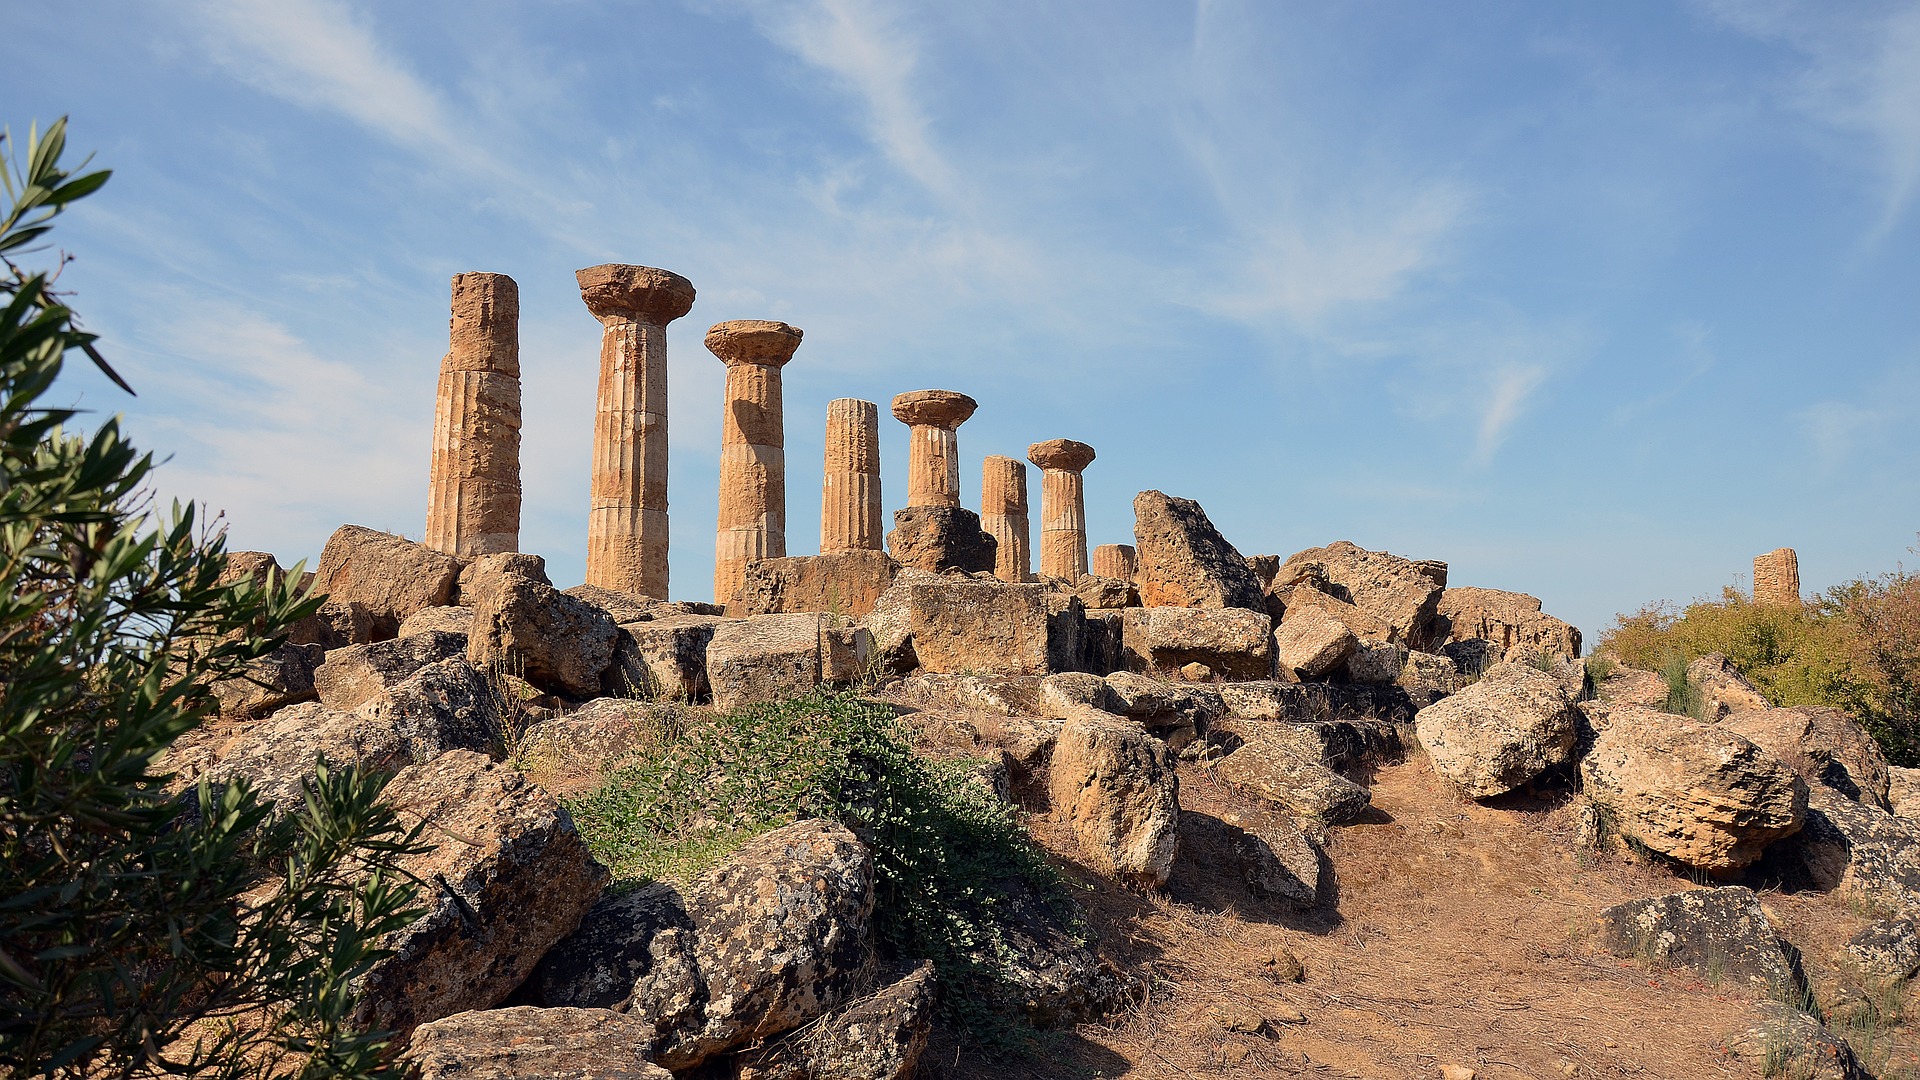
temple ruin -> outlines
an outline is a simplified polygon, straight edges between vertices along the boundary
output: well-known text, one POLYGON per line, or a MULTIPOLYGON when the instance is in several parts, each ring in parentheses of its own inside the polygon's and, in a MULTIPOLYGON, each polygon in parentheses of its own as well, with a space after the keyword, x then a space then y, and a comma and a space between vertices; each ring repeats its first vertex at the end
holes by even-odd
POLYGON ((516 281, 502 273, 468 272, 452 277, 449 350, 442 362, 437 391, 424 540, 429 547, 462 559, 518 550, 521 501, 520 462, 521 397, 518 337, 519 295, 516 281))
POLYGON ((802 331, 781 321, 739 320, 715 324, 706 335, 705 346, 728 366, 724 396, 715 571, 714 604, 733 605, 750 563, 785 556, 785 478, 783 406, 781 370, 801 343, 802 331))

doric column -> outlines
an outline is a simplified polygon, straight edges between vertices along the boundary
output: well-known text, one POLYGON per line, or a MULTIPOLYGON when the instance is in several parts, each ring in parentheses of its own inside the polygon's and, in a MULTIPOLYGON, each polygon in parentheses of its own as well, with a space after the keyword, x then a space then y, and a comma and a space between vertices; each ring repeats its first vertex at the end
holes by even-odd
POLYGON ((956 429, 977 409, 977 402, 969 396, 948 390, 921 390, 898 395, 892 402, 893 416, 910 427, 910 449, 908 469, 908 506, 959 506, 959 467, 956 429))
POLYGON ((604 327, 595 422, 585 583, 659 599, 668 599, 668 446, 666 325, 688 312, 696 294, 690 281, 666 270, 608 263, 576 272, 584 303, 604 327))
POLYGON ((1803 600, 1801 596, 1796 552, 1790 548, 1781 548, 1755 558, 1753 576, 1753 595, 1755 604, 1801 605, 1803 600))
POLYGON ((751 562, 785 556, 785 485, 783 408, 781 371, 801 342, 802 331, 779 321, 739 320, 715 324, 706 335, 706 347, 727 365, 719 481, 719 503, 715 572, 715 604, 732 605, 751 562))
POLYGON ((1114 579, 1130 581, 1134 578, 1137 566, 1136 549, 1130 545, 1108 544, 1095 547, 1091 554, 1091 573, 1098 576, 1114 579))
POLYGON ((1042 520, 1040 544, 1040 571, 1041 575, 1071 580, 1088 573, 1088 560, 1082 470, 1096 458, 1092 446, 1072 440, 1057 439, 1031 444, 1027 458, 1042 470, 1042 520))
POLYGON ((827 407, 820 551, 824 554, 883 549, 881 485, 877 404, 859 399, 845 398, 831 401, 827 407))
POLYGON ((1025 464, 1015 459, 1003 456, 989 456, 984 459, 981 502, 981 525, 997 541, 995 577, 1011 582, 1031 581, 1028 499, 1025 464))
POLYGON ((438 383, 425 532, 425 545, 460 558, 517 550, 521 501, 519 458, 521 417, 517 323, 519 312, 518 284, 506 274, 471 272, 452 277, 450 349, 443 360, 438 383))

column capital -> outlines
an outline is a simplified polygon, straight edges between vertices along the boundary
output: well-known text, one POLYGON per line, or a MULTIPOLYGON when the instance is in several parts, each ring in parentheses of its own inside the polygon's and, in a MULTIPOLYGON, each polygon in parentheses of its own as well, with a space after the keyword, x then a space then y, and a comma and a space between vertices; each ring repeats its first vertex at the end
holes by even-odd
POLYGON ((695 289, 688 279, 668 271, 651 267, 621 264, 603 264, 576 271, 576 278, 583 300, 593 315, 603 322, 613 319, 628 319, 663 326, 688 313, 695 299, 695 289))
POLYGON ((978 407, 978 403, 968 395, 948 390, 929 389, 903 393, 892 399, 891 410, 896 419, 911 426, 929 426, 948 429, 956 428, 970 417, 978 407))
POLYGON ((1085 443, 1067 439, 1054 439, 1031 444, 1028 451, 1028 460, 1043 470, 1078 473, 1085 469, 1096 457, 1094 449, 1085 443))
POLYGON ((704 339, 707 349, 730 367, 742 363, 778 368, 789 362, 803 339, 803 331, 783 322, 764 320, 731 320, 712 325, 704 339))

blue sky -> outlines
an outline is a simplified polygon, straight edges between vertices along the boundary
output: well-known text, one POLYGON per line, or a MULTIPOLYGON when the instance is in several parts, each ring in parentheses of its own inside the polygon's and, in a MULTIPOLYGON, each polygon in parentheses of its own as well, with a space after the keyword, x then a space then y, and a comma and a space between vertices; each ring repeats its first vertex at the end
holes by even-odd
MULTIPOLYGON (((342 521, 421 535, 434 384, 446 341, 448 278, 466 269, 511 273, 522 288, 524 548, 546 555, 558 585, 581 577, 598 328, 578 298, 571 271, 609 260, 666 267, 692 279, 700 299, 670 331, 673 577, 683 599, 710 593, 723 366, 699 345, 706 326, 730 318, 782 318, 808 335, 786 377, 790 552, 816 550, 824 403, 936 386, 971 393, 982 408, 960 431, 965 500, 977 500, 980 458, 1067 436, 1097 447, 1086 481, 1092 543, 1130 541, 1132 494, 1151 487, 1198 499, 1242 552, 1283 554, 1339 539, 1451 563, 1453 583, 1526 590, 1594 636, 1619 611, 1746 582, 1753 554, 1793 545, 1809 590, 1897 565, 1920 522, 1920 3, 1047 3, 894 4, 884 0, 546 4, 237 0, 157 4, 103 0, 12 13, 0 49, 0 111, 15 130, 61 114, 116 179, 61 224, 77 306, 141 396, 131 400, 78 371, 68 390, 167 456, 162 491, 225 509, 234 544, 309 559, 342 521)), ((882 415, 887 507, 902 502, 906 429, 882 415)))

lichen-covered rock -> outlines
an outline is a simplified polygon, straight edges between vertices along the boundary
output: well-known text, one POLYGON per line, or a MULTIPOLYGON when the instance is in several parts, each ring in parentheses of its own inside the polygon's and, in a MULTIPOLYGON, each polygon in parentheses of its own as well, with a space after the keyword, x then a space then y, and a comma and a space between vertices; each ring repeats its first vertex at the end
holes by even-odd
POLYGON ((620 624, 613 661, 602 678, 604 692, 653 700, 697 701, 708 694, 707 650, 716 626, 725 621, 721 617, 693 614, 677 614, 620 624))
POLYGON ((1819 888, 1840 891, 1860 903, 1920 919, 1920 823, 1847 798, 1822 784, 1812 788, 1804 829, 1783 847, 1782 857, 1799 864, 1819 888))
POLYGON ((1889 766, 1889 802, 1892 812, 1899 816, 1909 818, 1920 818, 1920 769, 1894 766, 1889 766))
POLYGON ((1042 676, 1050 673, 1050 622, 1046 585, 1011 583, 988 577, 939 576, 903 570, 863 622, 870 634, 877 661, 898 672, 970 673, 1042 676))
POLYGON ((1423 708, 1469 685, 1469 680, 1449 657, 1439 654, 1417 651, 1410 651, 1395 685, 1405 690, 1416 707, 1423 708))
POLYGON ((1612 705, 1627 705, 1656 710, 1663 707, 1669 695, 1669 687, 1665 678, 1657 673, 1628 666, 1610 658, 1602 658, 1599 664, 1600 673, 1595 678, 1595 694, 1598 699, 1612 705))
POLYGON ((1688 679, 1700 692, 1704 700, 1704 715, 1709 720, 1718 721, 1736 711, 1768 709, 1772 705, 1757 688, 1743 676, 1726 656, 1715 653, 1695 659, 1687 666, 1686 673, 1688 679))
POLYGON ((1373 684, 1392 684, 1398 680, 1406 666, 1410 651, 1403 645, 1391 643, 1364 643, 1358 643, 1345 662, 1345 674, 1351 682, 1373 684))
POLYGON ((590 603, 606 612, 618 624, 646 621, 672 614, 705 614, 717 616, 725 612, 713 605, 697 605, 666 602, 635 594, 596 585, 583 584, 563 590, 567 595, 590 603), (714 609, 696 612, 685 610, 694 607, 714 609))
POLYGON ((1796 772, 1752 743, 1728 731, 1675 716, 1627 706, 1615 709, 1580 768, 1587 797, 1602 806, 1622 833, 1675 860, 1720 875, 1755 862, 1767 845, 1798 832, 1807 816, 1808 785, 1796 772))
MULTIPOLYGON (((551 1007, 623 1007, 637 984, 654 970, 653 939, 667 930, 695 931, 680 889, 667 882, 653 882, 638 888, 608 892, 598 899, 574 932, 550 949, 536 966, 520 994, 534 1002, 551 1007)), ((642 1041, 650 1045, 655 1033, 650 1023, 642 1041)))
POLYGON ((412 762, 420 763, 450 749, 489 751, 498 744, 502 734, 497 704, 485 678, 461 657, 429 663, 401 681, 386 687, 356 710, 403 739, 412 762))
POLYGON ((655 1061, 679 1072, 722 1052, 788 1031, 825 1014, 853 997, 871 960, 870 927, 874 878, 870 854, 847 829, 826 821, 804 821, 772 831, 750 842, 688 890, 683 905, 691 929, 666 928, 651 934, 648 970, 635 981, 626 1009, 654 1025, 655 1061))
POLYGON ((1226 710, 1218 687, 1175 684, 1129 672, 1116 672, 1104 679, 1114 702, 1107 710, 1137 721, 1177 750, 1206 731, 1210 724, 1226 710))
POLYGON ((352 710, 377 697, 389 687, 408 679, 427 665, 466 655, 467 637, 435 630, 381 641, 331 650, 325 654, 325 662, 314 672, 313 681, 319 700, 331 709, 352 710))
POLYGON ((421 609, 449 604, 461 563, 452 556, 393 535, 354 525, 343 525, 328 539, 315 572, 314 592, 328 595, 331 604, 361 604, 371 621, 367 638, 354 637, 354 643, 395 637, 402 621, 421 609))
POLYGON ((914 1075, 930 1034, 935 985, 934 967, 930 962, 923 962, 905 976, 856 1001, 800 1033, 775 1044, 766 1052, 740 1065, 739 1080, 903 1080, 914 1075))
POLYGON ((1061 580, 1060 587, 1077 597, 1087 610, 1118 610, 1141 606, 1137 587, 1129 580, 1102 576, 1094 574, 1083 574, 1070 581, 1061 580))
POLYGON ((1727 1035, 1726 1044, 1732 1059, 1747 1062, 1764 1074, 1806 1080, 1873 1080, 1872 1075, 1861 1065, 1850 1045, 1832 1034, 1817 1018, 1779 1001, 1762 1001, 1754 1003, 1752 1021, 1727 1035))
POLYGON ((1415 729, 1436 773, 1456 785, 1470 798, 1481 799, 1504 794, 1532 782, 1547 770, 1572 761, 1576 740, 1576 715, 1571 700, 1554 677, 1524 664, 1502 664, 1490 669, 1477 683, 1418 712, 1415 729))
POLYGON ((1876 741, 1844 711, 1827 707, 1805 706, 1794 708, 1734 711, 1722 721, 1721 726, 1751 741, 1798 771, 1808 782, 1824 784, 1854 800, 1890 810, 1890 769, 1876 741))
POLYGON ((220 715, 234 717, 260 716, 291 704, 312 700, 316 697, 314 675, 326 654, 319 644, 298 644, 288 641, 264 656, 248 662, 240 674, 213 683, 211 687, 220 715))
POLYGON ((1159 888, 1167 882, 1178 847, 1178 784, 1164 746, 1137 723, 1090 710, 1066 719, 1057 738, 1050 770, 1050 794, 1054 814, 1072 828, 1090 865, 1100 873, 1159 888))
POLYGON ((1086 672, 1066 672, 1048 676, 1040 680, 1036 688, 1035 704, 1046 716, 1062 718, 1083 707, 1117 713, 1124 712, 1121 700, 1106 678, 1086 672))
POLYGON ((673 706, 619 698, 598 698, 570 713, 537 721, 526 728, 510 758, 534 779, 562 796, 593 787, 601 777, 618 767, 637 751, 658 748, 662 739, 679 729, 673 706))
POLYGON ((960 507, 923 505, 906 507, 894 513, 894 526, 886 536, 887 552, 899 566, 914 568, 926 573, 939 574, 951 571, 991 574, 995 568, 998 542, 982 527, 977 513, 960 507))
POLYGON ((1870 924, 1852 936, 1844 946, 1844 954, 1854 966, 1858 974, 1868 979, 1889 983, 1906 980, 1920 970, 1920 930, 1912 918, 1881 919, 1870 924))
POLYGON ((1477 639, 1489 641, 1502 656, 1518 649, 1529 655, 1541 654, 1570 659, 1580 656, 1582 637, 1578 629, 1543 612, 1541 599, 1522 593, 1471 587, 1446 588, 1441 594, 1436 607, 1437 621, 1433 639, 1477 639))
POLYGON ((1223 868, 1239 877, 1254 899, 1281 902, 1297 908, 1310 908, 1318 903, 1321 880, 1321 853, 1305 833, 1289 821, 1282 821, 1254 830, 1198 812, 1182 811, 1180 818, 1182 842, 1182 865, 1192 865, 1209 875, 1219 873, 1223 868))
POLYGON ((672 1074, 645 1059, 645 1046, 650 1030, 642 1020, 610 1009, 516 1007, 461 1012, 415 1028, 402 1060, 414 1069, 418 1080, 671 1080, 672 1074))
POLYGON ((1241 744, 1219 761, 1214 774, 1221 780, 1299 816, 1315 818, 1335 825, 1351 822, 1367 814, 1371 807, 1371 792, 1339 774, 1324 761, 1319 742, 1297 737, 1279 724, 1249 724, 1236 726, 1234 733, 1241 744))
POLYGON ((872 549, 761 560, 747 566, 742 591, 742 614, 746 616, 803 612, 831 613, 859 620, 871 611, 876 601, 889 588, 900 566, 884 552, 872 549))
POLYGON ((1724 978, 1745 982, 1764 993, 1790 994, 1798 983, 1790 957, 1752 890, 1735 886, 1685 891, 1611 906, 1600 913, 1601 944, 1616 955, 1686 969, 1712 981, 1724 978))
POLYGON ((527 578, 507 574, 484 590, 475 609, 474 625, 468 642, 468 659, 481 672, 496 668, 518 675, 545 691, 574 699, 587 699, 600 695, 602 674, 611 666, 618 635, 617 626, 603 608, 527 578))
POLYGON ((1274 634, 1274 647, 1277 665, 1282 672, 1299 679, 1313 679, 1327 674, 1344 664, 1358 645, 1358 639, 1349 626, 1323 609, 1315 607, 1295 606, 1287 611, 1286 616, 1274 634))
POLYGON ((423 609, 410 616, 399 625, 398 636, 402 638, 432 632, 441 632, 459 635, 464 641, 471 631, 473 623, 473 611, 471 607, 459 606, 444 606, 423 609))
POLYGON ((1135 497, 1136 581, 1142 603, 1149 607, 1187 607, 1240 608, 1263 612, 1267 608, 1258 580, 1240 553, 1220 534, 1198 503, 1149 489, 1135 497))
POLYGON ((1273 580, 1276 589, 1304 581, 1360 609, 1387 627, 1387 641, 1425 650, 1436 639, 1437 606, 1447 581, 1446 563, 1410 560, 1387 552, 1369 551, 1343 539, 1325 547, 1304 550, 1289 557, 1278 569, 1273 580))
POLYGON ((421 916, 383 941, 392 954, 376 962, 359 981, 361 996, 355 1019, 360 1024, 402 1031, 467 1010, 492 1008, 523 982, 543 953, 573 932, 608 882, 607 870, 594 860, 560 804, 513 769, 471 752, 455 751, 399 772, 381 796, 406 822, 421 821, 434 850, 402 859, 401 868, 424 884, 420 900, 427 908, 421 916))
POLYGON ((458 575, 453 604, 470 608, 479 606, 488 592, 511 577, 551 586, 551 582, 546 572, 544 559, 539 555, 515 552, 502 552, 477 556, 463 567, 458 575))
POLYGON ((1297 724, 1336 719, 1376 721, 1393 724, 1411 724, 1415 713, 1411 697, 1397 686, 1256 681, 1240 683, 1223 683, 1208 689, 1218 695, 1226 713, 1240 720, 1282 721, 1297 724))
POLYGON ((834 617, 814 612, 725 620, 715 624, 706 649, 706 676, 716 708, 726 710, 753 703, 776 701, 809 693, 818 685, 853 682, 865 667, 869 638, 861 628, 840 625, 834 617))
POLYGON ((1137 607, 1123 611, 1122 659, 1130 670, 1171 672, 1196 662, 1227 678, 1254 679, 1270 677, 1273 664, 1271 621, 1263 612, 1235 608, 1137 607))

